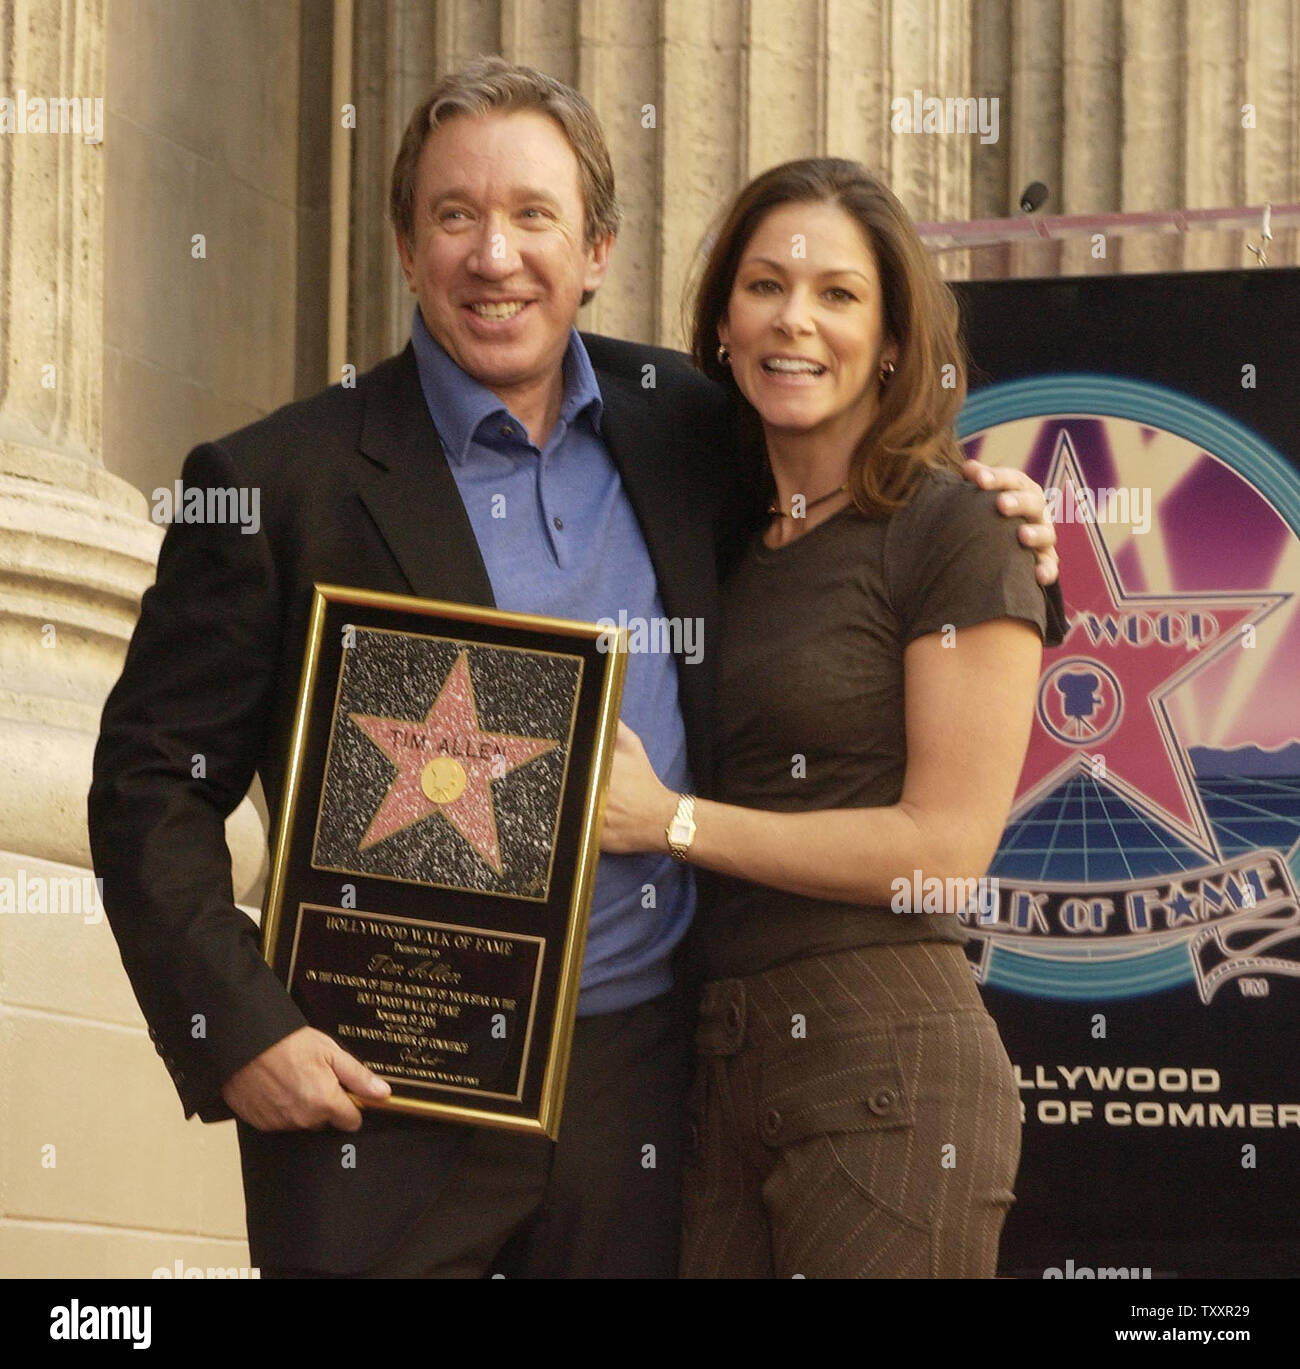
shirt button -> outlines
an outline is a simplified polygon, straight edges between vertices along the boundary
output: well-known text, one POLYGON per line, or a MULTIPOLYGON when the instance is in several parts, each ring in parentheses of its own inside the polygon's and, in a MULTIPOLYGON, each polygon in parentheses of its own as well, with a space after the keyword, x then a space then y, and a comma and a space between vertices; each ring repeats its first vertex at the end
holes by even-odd
POLYGON ((898 1101, 898 1095, 894 1090, 886 1087, 876 1091, 868 1101, 868 1105, 871 1111, 877 1115, 887 1115, 894 1107, 898 1101))
POLYGON ((514 428, 508 424, 501 426, 501 435, 509 437, 514 435, 514 428))
POLYGON ((762 1119, 761 1128, 763 1135, 770 1140, 775 1139, 780 1133, 784 1122, 780 1111, 774 1108, 768 1110, 762 1119))
POLYGON ((558 530, 562 530, 564 525, 562 519, 557 516, 553 518, 553 525, 558 530))

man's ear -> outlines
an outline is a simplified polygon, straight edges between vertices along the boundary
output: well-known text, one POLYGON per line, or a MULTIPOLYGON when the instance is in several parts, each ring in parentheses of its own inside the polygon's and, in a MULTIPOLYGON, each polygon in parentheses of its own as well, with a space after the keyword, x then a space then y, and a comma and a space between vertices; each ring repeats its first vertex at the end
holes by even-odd
POLYGON ((584 293, 595 292, 603 281, 608 270, 615 237, 614 233, 608 233, 592 242, 586 250, 586 260, 584 268, 583 285, 584 293))
POLYGON ((408 289, 412 293, 416 293, 413 253, 410 243, 400 229, 394 229, 396 248, 408 289))

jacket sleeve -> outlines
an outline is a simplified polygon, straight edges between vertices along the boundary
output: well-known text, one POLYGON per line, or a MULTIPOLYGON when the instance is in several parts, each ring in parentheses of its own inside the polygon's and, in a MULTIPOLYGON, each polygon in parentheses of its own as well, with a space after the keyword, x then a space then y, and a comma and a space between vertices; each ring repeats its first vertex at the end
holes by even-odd
MULTIPOLYGON (((306 1021, 260 954, 257 928, 235 903, 223 821, 246 794, 255 770, 276 688, 282 609, 274 563, 265 530, 245 533, 238 522, 182 522, 179 510, 163 541, 155 584, 146 592, 121 676, 105 703, 87 807, 91 850, 108 917, 137 1000, 187 1114, 212 1122, 232 1116, 219 1094, 228 1076, 306 1021)), ((234 463, 215 445, 196 448, 185 462, 181 483, 186 492, 240 487, 234 463)))

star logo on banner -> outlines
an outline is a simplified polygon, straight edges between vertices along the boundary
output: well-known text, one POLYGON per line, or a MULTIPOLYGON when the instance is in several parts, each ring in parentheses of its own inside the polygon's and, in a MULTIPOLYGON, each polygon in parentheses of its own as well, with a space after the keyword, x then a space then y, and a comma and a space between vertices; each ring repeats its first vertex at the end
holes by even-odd
MULTIPOLYGON (((1056 523, 1068 628, 1063 645, 1045 651, 1033 729, 1012 812, 1017 817, 1078 772, 1103 780, 1141 811, 1209 859, 1222 859, 1195 781, 1194 767, 1170 720, 1167 699, 1181 684, 1242 643, 1242 629, 1261 620, 1289 596, 1282 594, 1212 593, 1130 594, 1121 586, 1113 559, 1091 516, 1056 523), (1104 775, 1098 773, 1094 756, 1104 757, 1104 775)), ((1061 428, 1044 488, 1058 490, 1063 505, 1088 511, 1093 505, 1067 428, 1061 428)))
POLYGON ((461 651, 423 721, 350 713, 349 717, 398 770, 358 847, 362 852, 433 814, 440 814, 498 876, 503 873, 491 783, 555 748, 558 741, 484 731, 480 728, 466 650, 461 651))

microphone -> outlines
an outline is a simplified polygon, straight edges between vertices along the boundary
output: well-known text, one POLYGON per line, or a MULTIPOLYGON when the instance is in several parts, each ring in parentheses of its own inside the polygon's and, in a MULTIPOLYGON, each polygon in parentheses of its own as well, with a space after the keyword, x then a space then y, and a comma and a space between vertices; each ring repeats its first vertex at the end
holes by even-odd
POLYGON ((1040 181, 1032 181, 1022 192, 1019 203, 1022 213, 1029 214, 1040 208, 1045 202, 1049 194, 1048 187, 1040 181))

